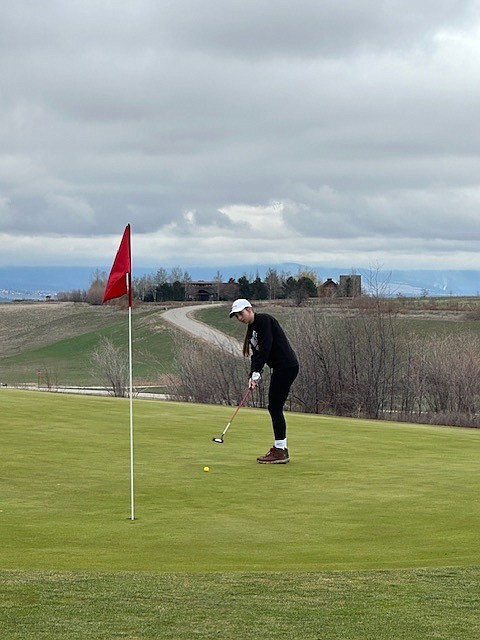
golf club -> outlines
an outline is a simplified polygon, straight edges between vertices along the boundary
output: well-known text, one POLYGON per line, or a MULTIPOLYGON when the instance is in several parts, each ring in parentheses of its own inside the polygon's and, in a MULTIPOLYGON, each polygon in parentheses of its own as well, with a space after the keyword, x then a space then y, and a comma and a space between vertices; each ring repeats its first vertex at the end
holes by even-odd
POLYGON ((220 437, 211 439, 214 443, 224 443, 224 437, 226 433, 234 419, 240 409, 245 403, 248 397, 252 390, 252 389, 248 388, 239 404, 238 405, 234 413, 230 419, 220 437))

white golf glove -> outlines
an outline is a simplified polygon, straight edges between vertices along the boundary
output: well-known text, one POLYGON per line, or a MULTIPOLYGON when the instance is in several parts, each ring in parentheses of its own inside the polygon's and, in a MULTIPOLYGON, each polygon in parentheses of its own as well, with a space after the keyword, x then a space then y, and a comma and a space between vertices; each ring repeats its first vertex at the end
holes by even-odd
POLYGON ((258 384, 261 378, 261 374, 258 372, 253 372, 251 375, 249 382, 249 387, 250 389, 254 389, 258 384))

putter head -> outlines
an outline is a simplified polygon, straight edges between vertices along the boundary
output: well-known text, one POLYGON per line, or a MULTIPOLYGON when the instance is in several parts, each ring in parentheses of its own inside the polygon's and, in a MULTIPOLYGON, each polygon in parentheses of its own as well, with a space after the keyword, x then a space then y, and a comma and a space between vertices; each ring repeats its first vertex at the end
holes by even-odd
POLYGON ((212 441, 216 443, 222 443, 224 442, 222 437, 218 437, 220 438, 213 438, 212 441))

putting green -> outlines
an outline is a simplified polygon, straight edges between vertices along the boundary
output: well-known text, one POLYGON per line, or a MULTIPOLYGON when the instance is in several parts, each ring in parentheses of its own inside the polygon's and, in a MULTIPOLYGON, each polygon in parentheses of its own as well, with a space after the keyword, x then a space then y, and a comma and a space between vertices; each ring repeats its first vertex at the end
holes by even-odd
POLYGON ((242 408, 221 446, 210 440, 221 433, 231 415, 232 407, 134 400, 136 521, 130 522, 129 414, 127 400, 1 390, 2 422, 0 445, 2 453, 0 521, 2 530, 0 568, 9 569, 182 572, 241 571, 308 571, 480 565, 478 538, 480 506, 477 495, 480 478, 480 431, 294 414, 288 414, 290 465, 258 465, 254 459, 271 445, 271 429, 266 411, 242 408))

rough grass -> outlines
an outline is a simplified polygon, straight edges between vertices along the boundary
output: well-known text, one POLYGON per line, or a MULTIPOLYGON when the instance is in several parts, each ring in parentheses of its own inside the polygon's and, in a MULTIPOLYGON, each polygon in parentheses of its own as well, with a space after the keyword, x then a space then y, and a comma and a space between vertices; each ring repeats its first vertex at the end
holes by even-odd
POLYGON ((25 351, 29 351, 50 344, 86 333, 93 329, 108 326, 118 322, 122 314, 117 306, 95 306, 79 303, 63 302, 65 303, 22 303, 0 304, 0 357, 12 355, 25 351))
MULTIPOLYGON (((128 319, 126 311, 114 306, 94 306, 72 303, 54 303, 50 304, 0 304, 0 334, 2 338, 0 352, 0 380, 12 384, 34 384, 38 382, 37 371, 41 371, 39 385, 91 385, 102 384, 102 380, 95 378, 91 357, 92 351, 105 336, 111 339, 117 347, 127 350, 128 340, 128 319)), ((165 324, 161 317, 161 309, 148 307, 135 310, 133 314, 133 338, 134 376, 137 384, 156 384, 163 373, 172 371, 173 361, 173 329, 165 324)))
MULTIPOLYGON (((399 326, 402 330, 420 335, 443 335, 469 332, 480 336, 480 322, 471 315, 478 312, 478 306, 476 312, 465 313, 465 311, 445 313, 442 306, 435 310, 422 309, 421 305, 417 308, 412 302, 405 310, 397 301, 391 300, 393 306, 398 305, 394 317, 399 321, 399 326)), ((245 326, 234 319, 229 319, 228 314, 231 305, 225 302, 225 306, 216 306, 194 312, 194 317, 220 330, 241 340, 245 332, 245 326)), ((255 302, 258 311, 271 313, 287 325, 295 321, 296 313, 305 311, 304 307, 293 307, 286 304, 274 304, 266 302, 255 302)), ((312 305, 317 311, 328 317, 337 317, 347 313, 355 313, 355 306, 345 306, 319 301, 317 305, 312 305)))
POLYGON ((479 546, 480 505, 478 500, 480 433, 476 431, 292 414, 288 416, 292 463, 284 466, 260 466, 254 458, 271 444, 267 412, 243 408, 221 446, 211 442, 230 418, 233 408, 136 400, 134 404, 136 456, 136 521, 130 521, 129 484, 128 402, 119 399, 79 397, 1 389, 2 421, 0 439, 3 461, 1 473, 0 622, 3 638, 14 639, 220 638, 365 639, 470 639, 479 638, 479 546))

